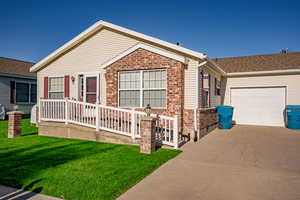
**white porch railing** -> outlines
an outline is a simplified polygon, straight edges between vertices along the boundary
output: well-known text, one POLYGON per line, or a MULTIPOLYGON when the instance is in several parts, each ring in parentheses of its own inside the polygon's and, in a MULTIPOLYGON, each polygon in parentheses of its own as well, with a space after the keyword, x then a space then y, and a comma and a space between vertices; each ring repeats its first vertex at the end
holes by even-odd
MULTIPOLYGON (((86 103, 67 99, 60 100, 48 99, 40 99, 39 104, 39 119, 42 121, 54 121, 59 122, 72 123, 97 129, 98 130, 100 129, 128 136, 133 139, 141 137, 140 122, 142 116, 146 115, 146 113, 138 111, 119 108, 95 104, 86 103)), ((152 116, 158 116, 155 129, 157 141, 163 144, 173 146, 174 148, 178 148, 179 140, 179 121, 178 117, 173 117, 162 115, 157 115, 153 114, 152 116)))

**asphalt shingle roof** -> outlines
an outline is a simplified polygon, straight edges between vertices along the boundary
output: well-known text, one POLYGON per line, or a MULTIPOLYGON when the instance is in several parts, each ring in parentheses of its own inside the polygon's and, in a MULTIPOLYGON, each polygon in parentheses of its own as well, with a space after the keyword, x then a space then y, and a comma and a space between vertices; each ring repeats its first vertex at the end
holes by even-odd
POLYGON ((35 63, 18 60, 13 59, 9 58, 0 57, 0 73, 12 74, 16 75, 27 76, 36 77, 36 73, 33 73, 29 71, 30 69, 35 63))
POLYGON ((290 52, 292 53, 287 53, 267 54, 263 55, 245 56, 236 57, 220 58, 215 58, 211 60, 214 60, 225 72, 229 73, 238 72, 243 72, 266 71, 279 70, 296 69, 300 69, 300 52, 290 52))

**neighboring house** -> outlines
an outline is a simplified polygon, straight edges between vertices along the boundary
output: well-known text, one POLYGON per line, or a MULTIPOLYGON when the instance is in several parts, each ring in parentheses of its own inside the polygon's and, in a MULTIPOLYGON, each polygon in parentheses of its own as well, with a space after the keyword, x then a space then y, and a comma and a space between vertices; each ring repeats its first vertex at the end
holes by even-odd
POLYGON ((36 104, 37 98, 36 93, 37 89, 36 80, 36 73, 30 72, 30 66, 31 68, 35 63, 6 58, 0 57, 0 104, 4 105, 6 111, 11 111, 14 105, 18 105, 19 109, 27 114, 29 114, 33 105, 36 104))
POLYGON ((237 124, 263 125, 268 126, 284 126, 285 121, 284 118, 285 116, 284 109, 286 105, 300 105, 300 52, 282 52, 282 53, 262 55, 221 58, 213 59, 226 73, 226 79, 225 77, 222 82, 223 86, 221 104, 230 105, 234 106, 234 119, 237 124))
MULTIPOLYGON (((282 60, 286 62, 276 67, 260 65, 259 61, 253 65, 233 65, 233 63, 226 64, 226 59, 211 60, 204 54, 146 35, 103 21, 99 21, 33 66, 30 71, 37 73, 38 83, 38 98, 53 99, 69 98, 84 102, 93 103, 116 107, 141 109, 150 104, 154 113, 170 116, 179 116, 181 130, 185 133, 192 133, 206 126, 206 120, 215 123, 216 118, 204 117, 199 113, 204 112, 211 113, 213 107, 221 103, 235 106, 235 119, 239 123, 238 117, 250 114, 239 110, 246 108, 251 110, 252 104, 240 105, 245 102, 254 102, 259 101, 260 109, 255 111, 258 117, 267 117, 269 121, 278 115, 273 113, 272 116, 259 114, 266 111, 267 106, 272 107, 280 106, 279 110, 282 117, 284 107, 281 101, 282 95, 287 93, 287 100, 283 104, 299 104, 299 95, 296 91, 297 83, 300 83, 299 65, 291 65, 287 67, 289 59, 282 60), (270 106, 269 99, 256 100, 262 95, 267 96, 272 94, 277 103, 270 106), (266 107, 263 102, 269 103, 266 107), (243 99, 244 94, 249 95, 243 99), (259 90, 262 86, 265 90, 259 90)), ((268 125, 284 125, 277 123, 264 123, 268 125)), ((262 119, 257 122, 257 126, 263 124, 262 119)), ((242 125, 249 121, 241 121, 242 125)))

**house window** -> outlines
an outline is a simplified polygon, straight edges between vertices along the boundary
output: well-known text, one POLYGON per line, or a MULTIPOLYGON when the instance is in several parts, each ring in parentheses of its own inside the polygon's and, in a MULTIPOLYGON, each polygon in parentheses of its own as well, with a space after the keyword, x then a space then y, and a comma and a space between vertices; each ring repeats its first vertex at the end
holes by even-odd
POLYGON ((63 99, 64 97, 64 78, 62 77, 49 77, 49 98, 52 99, 63 99))
POLYGON ((84 80, 83 75, 80 75, 79 78, 79 96, 80 100, 83 100, 84 96, 84 80))
POLYGON ((35 84, 31 84, 30 87, 31 85, 30 90, 30 101, 35 103, 36 101, 37 103, 37 85, 35 84))
POLYGON ((203 104, 204 108, 208 108, 209 106, 209 90, 210 89, 206 88, 202 91, 204 91, 204 106, 203 104))
POLYGON ((18 103, 36 103, 36 84, 20 82, 16 82, 16 97, 15 102, 18 103))
POLYGON ((147 106, 149 103, 151 107, 165 107, 166 103, 166 77, 165 70, 158 70, 156 71, 144 71, 143 74, 143 107, 147 106))
POLYGON ((220 96, 220 82, 216 77, 215 79, 215 94, 216 96, 220 96))
POLYGON ((120 72, 119 77, 119 105, 122 107, 140 107, 140 93, 141 85, 140 81, 141 75, 140 71, 134 71, 132 72, 120 72))
POLYGON ((149 103, 151 107, 166 107, 166 70, 141 70, 137 71, 119 72, 119 106, 124 107, 146 107, 149 103))

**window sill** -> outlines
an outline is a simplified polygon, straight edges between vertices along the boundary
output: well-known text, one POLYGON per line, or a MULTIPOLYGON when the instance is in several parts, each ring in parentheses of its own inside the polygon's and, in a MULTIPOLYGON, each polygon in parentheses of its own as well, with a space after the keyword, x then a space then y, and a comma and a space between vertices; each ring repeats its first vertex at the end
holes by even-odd
POLYGON ((16 102, 16 105, 35 105, 37 103, 29 102, 16 102))

